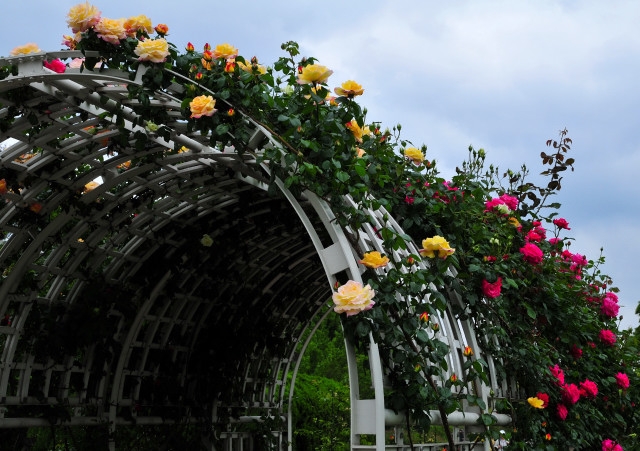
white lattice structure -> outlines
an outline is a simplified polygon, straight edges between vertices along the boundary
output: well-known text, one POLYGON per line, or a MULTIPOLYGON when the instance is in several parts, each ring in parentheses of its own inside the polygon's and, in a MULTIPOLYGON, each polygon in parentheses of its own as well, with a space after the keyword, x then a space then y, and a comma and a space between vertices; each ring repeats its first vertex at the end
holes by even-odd
MULTIPOLYGON (((42 67, 44 58, 80 56, 70 51, 36 54, 0 60, 0 65, 16 65, 19 73, 0 81, 0 118, 17 117, 10 127, 1 131, 0 176, 10 185, 0 212, 0 229, 5 234, 0 251, 0 266, 3 270, 0 288, 0 427, 44 426, 43 406, 58 406, 70 416, 55 421, 72 425, 106 424, 112 430, 125 424, 160 424, 178 421, 212 421, 225 447, 250 447, 251 438, 241 424, 264 415, 286 420, 279 436, 281 448, 291 444, 292 420, 289 414, 299 361, 315 327, 330 311, 331 288, 338 277, 361 280, 359 258, 325 202, 308 192, 297 198, 279 184, 280 197, 267 194, 268 168, 255 160, 265 146, 279 145, 258 124, 241 155, 233 148, 211 148, 207 138, 187 131, 180 110, 182 88, 178 83, 153 96, 151 106, 168 111, 169 139, 146 131, 140 119, 138 102, 128 99, 127 84, 142 82, 141 72, 131 80, 128 74, 114 71, 54 73, 42 67), (144 149, 135 149, 135 135, 144 133, 148 137, 144 149), (202 397, 214 400, 204 412, 193 399, 202 397), (16 87, 23 98, 19 111, 14 110, 16 87), (210 248, 199 243, 205 233, 214 239, 210 248), (288 374, 294 382, 286 392, 288 374), (232 339, 242 333, 243 342, 232 339)), ((385 449, 385 428, 400 420, 384 407, 384 377, 375 342, 370 342, 370 359, 375 399, 360 399, 353 349, 347 344, 352 410, 352 450, 385 449), (359 446, 360 434, 375 434, 377 446, 359 446)), ((450 310, 436 320, 441 326, 440 337, 451 347, 450 371, 461 373, 461 351, 467 344, 478 349, 471 323, 455 319, 450 310)), ((371 224, 358 231, 360 248, 383 250, 371 224)), ((451 415, 451 424, 475 424, 477 411, 451 415)), ((383 211, 369 212, 378 225, 402 231, 393 220, 384 220, 383 211)), ((489 403, 490 387, 476 387, 479 394, 489 403)))

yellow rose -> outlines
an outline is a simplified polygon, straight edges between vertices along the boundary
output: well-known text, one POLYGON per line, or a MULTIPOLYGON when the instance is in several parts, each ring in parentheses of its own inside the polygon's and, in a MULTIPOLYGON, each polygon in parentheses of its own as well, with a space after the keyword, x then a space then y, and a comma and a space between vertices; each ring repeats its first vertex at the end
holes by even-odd
POLYGON ((452 254, 456 251, 448 245, 450 244, 442 237, 438 236, 433 236, 435 237, 424 239, 422 242, 423 249, 419 250, 420 255, 424 257, 433 258, 437 256, 443 259, 452 254))
POLYGON ((128 35, 134 37, 137 35, 138 30, 142 30, 149 34, 154 30, 152 24, 151 20, 145 15, 139 15, 128 18, 124 23, 124 27, 128 35))
POLYGON ((364 286, 359 282, 351 280, 344 285, 338 288, 338 291, 333 293, 332 299, 335 305, 334 310, 337 314, 345 313, 349 316, 355 315, 363 311, 371 309, 375 303, 373 300, 375 293, 368 284, 364 286))
POLYGON ((235 58, 238 54, 238 49, 228 43, 224 43, 216 46, 212 53, 215 59, 222 58, 226 59, 231 58, 235 58))
POLYGON ((321 65, 315 64, 311 64, 303 67, 298 75, 297 83, 301 84, 320 83, 325 83, 333 72, 326 67, 321 65))
POLYGON ((105 41, 115 45, 119 44, 121 39, 126 39, 126 31, 124 27, 124 19, 114 19, 102 18, 95 26, 95 30, 98 36, 105 41))
POLYGON ((368 252, 364 254, 363 259, 358 262, 370 268, 379 268, 385 266, 389 263, 389 258, 385 256, 382 256, 380 252, 376 251, 371 251, 373 252, 368 252))
POLYGON ((536 397, 531 397, 527 399, 528 403, 533 407, 538 409, 542 409, 544 405, 544 401, 536 397))
POLYGON ((169 54, 168 47, 168 42, 163 38, 158 38, 156 39, 146 39, 142 41, 139 41, 134 51, 136 55, 138 55, 140 61, 148 61, 156 63, 164 62, 169 54))
POLYGON ((238 66, 244 71, 249 73, 264 74, 266 73, 266 67, 257 63, 251 63, 247 64, 240 61, 237 61, 238 66))
POLYGON ((334 91, 337 95, 352 98, 359 95, 363 94, 364 90, 361 85, 356 82, 352 80, 347 80, 349 81, 344 82, 341 86, 334 89, 334 91))
POLYGON ((67 14, 67 23, 74 33, 86 31, 97 24, 100 20, 101 13, 98 8, 92 5, 88 1, 83 4, 79 4, 72 7, 67 14))
POLYGON ((216 111, 215 106, 216 100, 211 96, 200 95, 202 96, 195 97, 189 104, 191 113, 191 118, 199 118, 203 116, 212 116, 216 111))
POLYGON ((42 52, 42 51, 38 46, 37 44, 33 43, 27 43, 27 44, 20 46, 14 48, 10 53, 11 56, 24 55, 24 54, 37 53, 42 52))
POLYGON ((418 149, 414 147, 410 147, 406 149, 405 148, 404 153, 405 157, 411 160, 416 164, 421 164, 424 160, 424 155, 421 150, 418 149))
POLYGON ((345 125, 347 129, 349 129, 352 133, 357 142, 362 143, 364 135, 370 135, 370 130, 368 126, 361 128, 355 120, 351 120, 345 125))

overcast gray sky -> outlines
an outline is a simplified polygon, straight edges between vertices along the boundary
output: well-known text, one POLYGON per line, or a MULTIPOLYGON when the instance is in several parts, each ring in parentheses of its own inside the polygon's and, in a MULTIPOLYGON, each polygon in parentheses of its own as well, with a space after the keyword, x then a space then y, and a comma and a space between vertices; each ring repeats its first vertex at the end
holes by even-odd
MULTIPOLYGON (((602 247, 607 260, 603 269, 620 289, 622 327, 638 326, 638 317, 633 313, 640 297, 640 287, 634 261, 640 253, 639 195, 640 145, 640 88, 637 77, 640 72, 640 3, 634 0, 566 0, 450 0, 445 2, 429 0, 307 1, 194 0, 187 2, 160 0, 153 1, 113 0, 92 2, 110 19, 146 13, 155 24, 166 23, 170 29, 168 39, 180 49, 190 40, 199 50, 206 41, 214 45, 228 41, 246 57, 256 56, 267 65, 281 56, 280 43, 291 40, 299 42, 303 55, 315 57, 335 71, 330 80, 332 86, 353 78, 366 88, 360 103, 368 108, 368 121, 380 121, 386 126, 402 124, 404 137, 418 146, 427 144, 429 158, 435 158, 448 175, 466 157, 468 145, 488 150, 487 160, 504 169, 525 163, 535 172, 540 172, 539 153, 546 150, 545 141, 566 127, 572 140, 576 171, 566 175, 561 193, 556 200, 562 203, 561 215, 570 222, 570 236, 576 238, 571 250, 596 260, 602 247)), ((34 41, 44 50, 61 49, 62 34, 69 34, 65 20, 68 9, 80 1, 46 0, 25 0, 3 3, 0 33, 0 55, 8 55, 13 47, 34 41)))

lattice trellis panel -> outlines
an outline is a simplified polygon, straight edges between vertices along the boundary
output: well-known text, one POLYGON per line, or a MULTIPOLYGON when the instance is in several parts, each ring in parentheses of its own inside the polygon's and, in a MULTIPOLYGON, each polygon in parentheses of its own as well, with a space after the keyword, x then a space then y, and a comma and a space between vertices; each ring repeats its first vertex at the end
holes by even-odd
MULTIPOLYGON (((111 71, 54 73, 42 67, 44 58, 80 56, 70 51, 2 59, 0 65, 14 64, 20 73, 0 81, 0 118, 16 117, 12 124, 0 133, 0 177, 8 184, 0 212, 2 280, 0 286, 0 427, 12 427, 50 424, 42 416, 47 406, 60 406, 65 414, 56 421, 72 424, 155 424, 188 419, 212 421, 221 438, 243 441, 234 424, 261 415, 280 417, 290 422, 291 393, 284 393, 288 374, 292 373, 313 329, 327 311, 332 285, 339 273, 359 280, 358 259, 327 205, 310 194, 295 198, 281 186, 281 197, 270 196, 266 190, 268 175, 255 159, 263 145, 277 145, 259 125, 242 150, 209 146, 208 138, 188 132, 180 111, 181 88, 179 83, 153 95, 151 106, 166 110, 169 140, 143 128, 137 102, 128 98, 127 84, 141 83, 142 76, 111 71), (138 134, 147 136, 145 148, 135 147, 138 134), (205 233, 213 239, 209 247, 200 242, 205 233)), ((389 415, 384 406, 382 376, 375 343, 371 345, 376 400, 359 400, 353 350, 348 348, 352 390, 352 449, 359 449, 359 434, 376 434, 376 449, 384 449, 384 431, 389 415)), ((454 351, 450 357, 451 371, 459 371, 461 349, 475 340, 471 325, 457 321, 450 311, 436 320, 442 325, 441 337, 454 351)), ((371 225, 359 231, 361 249, 383 249, 371 225)), ((372 210, 372 222, 399 230, 395 222, 372 210)), ((489 398, 488 388, 481 388, 484 398, 489 398)))

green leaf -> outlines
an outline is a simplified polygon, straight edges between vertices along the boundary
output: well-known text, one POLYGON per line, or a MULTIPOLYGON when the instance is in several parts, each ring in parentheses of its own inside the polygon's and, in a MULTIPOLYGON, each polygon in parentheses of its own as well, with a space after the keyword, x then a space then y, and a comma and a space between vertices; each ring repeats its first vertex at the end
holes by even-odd
POLYGON ((356 326, 356 332, 359 337, 367 337, 370 331, 370 326, 368 322, 366 321, 359 321, 356 326))
POLYGON ((490 426, 496 423, 496 418, 489 414, 482 414, 479 419, 479 423, 480 422, 486 426, 490 426))
POLYGON ((533 308, 532 309, 529 305, 525 304, 525 307, 527 311, 528 316, 533 319, 536 319, 537 315, 533 308))
POLYGON ((354 169, 357 174, 362 178, 368 177, 366 168, 361 166, 362 165, 355 165, 354 169))
POLYGON ((293 117, 289 119, 289 122, 292 127, 296 127, 296 128, 301 126, 301 122, 299 118, 295 117, 293 117))
POLYGON ((229 131, 229 125, 227 124, 221 124, 216 127, 215 131, 218 136, 221 136, 225 134, 229 131))
POLYGON ((504 279, 503 279, 505 284, 513 288, 517 289, 518 287, 517 283, 514 279, 510 278, 506 278, 504 279))
POLYGON ((415 338, 418 343, 423 344, 423 345, 428 343, 431 341, 426 331, 422 329, 421 329, 417 331, 415 338))
POLYGON ((288 153, 290 154, 285 154, 284 159, 285 164, 288 168, 289 167, 295 164, 297 160, 296 155, 292 154, 288 153))
POLYGON ((344 183, 348 182, 350 178, 349 174, 343 171, 339 171, 336 173, 336 177, 340 182, 344 183))

